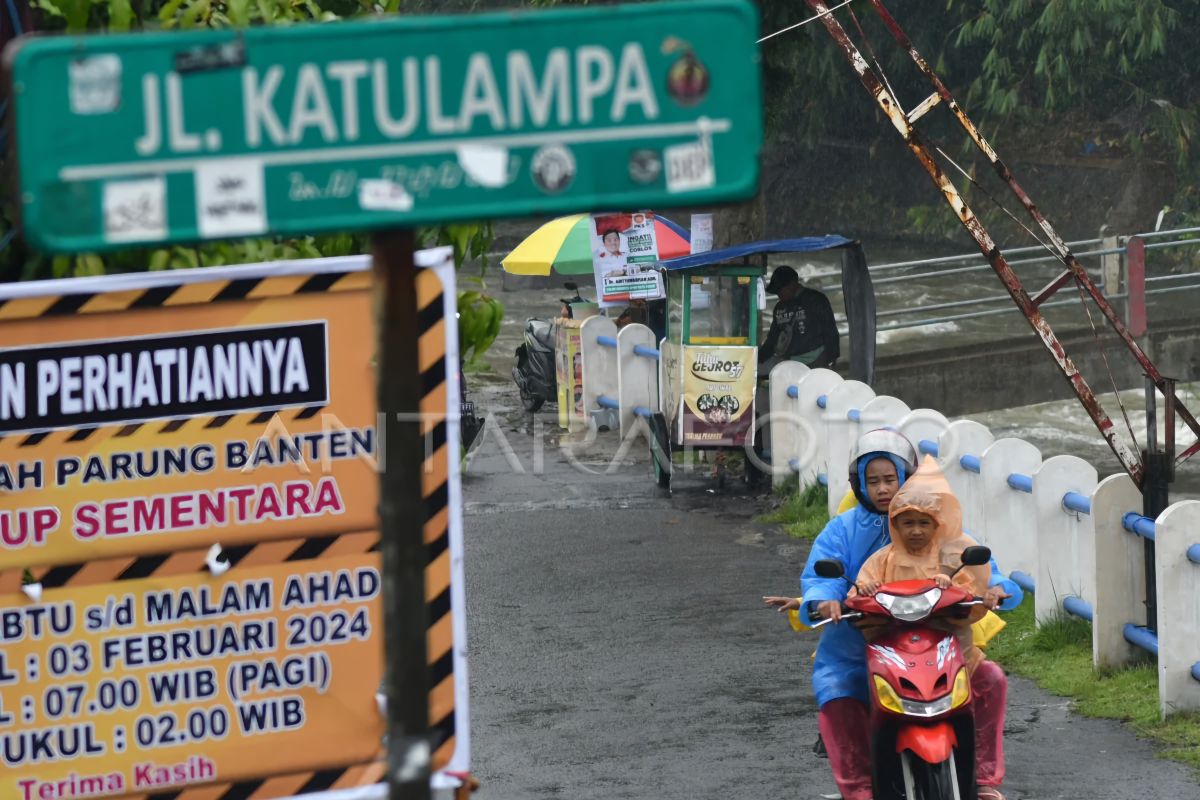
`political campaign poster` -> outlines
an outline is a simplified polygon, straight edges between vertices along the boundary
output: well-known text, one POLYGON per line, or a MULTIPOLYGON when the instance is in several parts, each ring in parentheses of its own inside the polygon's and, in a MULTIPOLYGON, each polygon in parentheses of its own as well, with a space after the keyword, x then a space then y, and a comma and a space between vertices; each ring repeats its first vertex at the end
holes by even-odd
POLYGON ((591 219, 592 227, 592 255, 598 302, 602 307, 621 306, 632 300, 654 300, 664 298, 662 275, 653 266, 659 259, 653 212, 595 214, 591 219))
MULTIPOLYGON (((0 288, 0 492, 0 798, 193 796, 279 797, 377 783, 386 769, 378 504, 380 437, 375 388, 375 345, 369 260, 360 257, 29 283, 0 288)), ((457 381, 456 297, 450 248, 416 253, 422 395, 419 424, 427 445, 421 473, 426 509, 430 745, 434 771, 469 770, 457 381)))

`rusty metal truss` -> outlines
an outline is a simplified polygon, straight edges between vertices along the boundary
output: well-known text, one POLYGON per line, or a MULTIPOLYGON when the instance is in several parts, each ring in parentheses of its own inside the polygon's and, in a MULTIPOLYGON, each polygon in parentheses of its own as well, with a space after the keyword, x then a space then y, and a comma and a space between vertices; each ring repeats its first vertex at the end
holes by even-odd
MULTIPOLYGON (((880 0, 867 0, 894 40, 908 53, 918 69, 933 86, 933 92, 906 112, 893 92, 852 9, 847 10, 873 64, 869 63, 823 0, 805 0, 816 13, 870 95, 878 104, 959 218, 1061 370, 1109 446, 1134 481, 1141 488, 1146 471, 1136 442, 1125 443, 1090 385, 1081 374, 1040 310, 1040 306, 1065 286, 1077 286, 1083 303, 1099 310, 1157 390, 1198 438, 1177 457, 1180 462, 1200 450, 1200 425, 1176 394, 1174 381, 1161 375, 1086 271, 957 102, 880 0), (934 108, 943 103, 1011 191, 1041 234, 1038 240, 1059 258, 1067 269, 1031 297, 986 228, 935 159, 936 148, 932 148, 916 128, 917 122, 934 108)), ((1168 446, 1173 449, 1173 430, 1167 430, 1168 446)))

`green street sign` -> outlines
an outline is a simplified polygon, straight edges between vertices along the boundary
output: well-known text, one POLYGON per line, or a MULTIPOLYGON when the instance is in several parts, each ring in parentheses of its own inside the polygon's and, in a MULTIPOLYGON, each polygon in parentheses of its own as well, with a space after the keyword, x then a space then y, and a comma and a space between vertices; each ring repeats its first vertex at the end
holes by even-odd
POLYGON ((372 21, 239 30, 32 38, 11 45, 5 60, 13 90, 21 221, 28 241, 46 251, 94 251, 167 242, 394 227, 539 213, 703 204, 747 198, 756 190, 762 136, 757 14, 749 0, 693 0, 682 2, 449 17, 394 17, 372 21))

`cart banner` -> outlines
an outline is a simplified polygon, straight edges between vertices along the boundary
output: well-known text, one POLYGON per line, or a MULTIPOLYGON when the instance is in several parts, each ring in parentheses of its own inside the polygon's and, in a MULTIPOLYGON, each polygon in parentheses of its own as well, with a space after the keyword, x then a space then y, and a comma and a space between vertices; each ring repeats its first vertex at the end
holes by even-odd
POLYGON ((654 213, 649 212, 594 215, 591 219, 592 254, 598 303, 604 308, 637 299, 651 300, 664 298, 662 278, 658 271, 647 266, 659 262, 654 213))
POLYGON ((369 276, 363 273, 200 283, 134 293, 122 291, 23 298, 0 304, 0 469, 0 569, 88 562, 94 559, 173 552, 218 543, 228 545, 377 528, 377 442, 369 276), (15 316, 42 307, 44 313, 15 316))
POLYGON ((754 404, 757 370, 757 348, 728 346, 684 346, 682 362, 683 372, 683 443, 700 446, 741 446, 753 443, 754 404))
POLYGON ((365 554, 236 570, 219 579, 201 574, 48 590, 36 605, 22 595, 0 597, 0 681, 4 686, 0 723, 3 798, 126 797, 248 777, 341 767, 378 759, 385 727, 375 696, 383 675, 380 556, 365 554))

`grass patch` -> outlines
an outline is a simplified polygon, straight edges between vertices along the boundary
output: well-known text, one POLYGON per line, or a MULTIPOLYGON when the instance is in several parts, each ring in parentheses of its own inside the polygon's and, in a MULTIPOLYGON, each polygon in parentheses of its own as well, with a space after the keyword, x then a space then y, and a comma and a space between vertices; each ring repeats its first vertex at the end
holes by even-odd
POLYGON ((795 538, 811 541, 819 534, 829 520, 827 502, 827 488, 817 483, 802 490, 792 487, 778 489, 775 494, 773 508, 757 518, 757 522, 781 525, 786 533, 795 538))
POLYGON ((1119 720, 1128 724, 1139 734, 1155 741, 1162 746, 1161 757, 1184 762, 1200 772, 1200 714, 1175 714, 1163 722, 1159 716, 1157 670, 1149 655, 1145 663, 1116 670, 1097 672, 1092 665, 1091 626, 1084 620, 1065 615, 1038 629, 1034 625, 1033 598, 1028 595, 1021 607, 1002 616, 1008 625, 986 648, 987 656, 1012 672, 1030 679, 1055 695, 1073 698, 1073 708, 1086 716, 1119 720))

